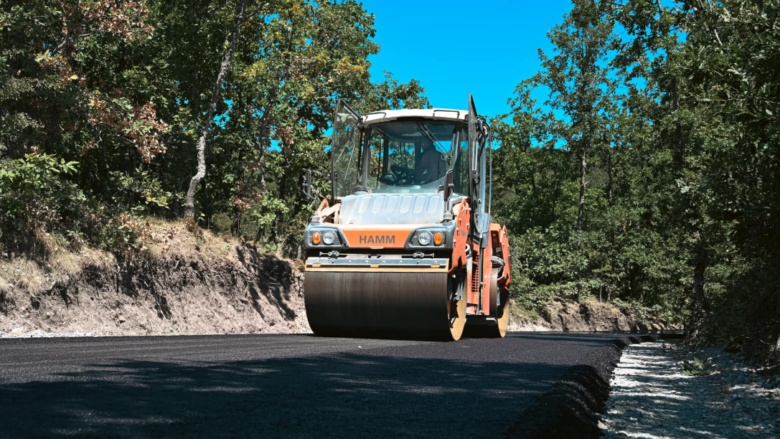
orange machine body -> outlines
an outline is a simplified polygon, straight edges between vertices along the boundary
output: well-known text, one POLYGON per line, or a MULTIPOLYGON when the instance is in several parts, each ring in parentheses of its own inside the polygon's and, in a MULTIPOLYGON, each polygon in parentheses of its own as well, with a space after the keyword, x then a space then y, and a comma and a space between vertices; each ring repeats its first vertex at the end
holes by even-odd
MULTIPOLYGON (((490 290, 486 286, 490 286, 493 260, 490 256, 498 256, 506 267, 498 281, 499 289, 508 290, 511 276, 511 264, 507 229, 495 223, 490 224, 490 237, 483 249, 470 238, 469 233, 472 218, 468 200, 465 198, 453 207, 455 230, 452 238, 453 244, 447 266, 433 267, 438 270, 447 270, 451 275, 466 268, 468 280, 465 284, 466 310, 467 315, 480 316, 490 316, 490 290), (482 261, 481 270, 478 264, 482 261), (487 256, 480 259, 480 255, 487 256)), ((381 226, 333 224, 343 235, 350 250, 371 252, 385 250, 402 250, 412 234, 418 229, 438 226, 436 224, 386 225, 381 226)), ((327 199, 323 199, 315 214, 323 218, 333 215, 337 219, 341 206, 340 202, 330 206, 327 199)), ((419 271, 421 269, 405 268, 383 269, 383 271, 419 271)), ((317 265, 307 269, 327 269, 317 265)))

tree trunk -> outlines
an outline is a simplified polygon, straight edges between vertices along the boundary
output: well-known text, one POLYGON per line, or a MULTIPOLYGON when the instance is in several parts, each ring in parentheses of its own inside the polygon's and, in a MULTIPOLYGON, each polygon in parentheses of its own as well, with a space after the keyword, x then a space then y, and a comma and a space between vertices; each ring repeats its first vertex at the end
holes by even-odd
MULTIPOLYGON (((581 157, 580 182, 580 195, 578 205, 578 214, 576 228, 577 232, 582 232, 583 227, 583 223, 585 203, 586 173, 587 160, 586 159, 586 149, 583 144, 580 159, 581 157)), ((581 288, 578 286, 576 299, 577 303, 581 303, 581 288)), ((577 240, 577 249, 581 249, 582 236, 578 233, 577 240)))
MULTIPOLYGON (((257 147, 259 152, 258 162, 260 177, 259 186, 260 184, 260 192, 263 197, 267 196, 268 190, 267 184, 265 178, 265 168, 263 160, 267 145, 263 139, 267 139, 270 138, 270 133, 267 125, 261 125, 260 134, 260 140, 257 147)), ((254 238, 255 246, 258 243, 265 233, 265 228, 258 226, 258 228, 254 238)))
MULTIPOLYGON (((233 220, 231 224, 231 235, 235 237, 240 238, 241 234, 241 229, 243 217, 243 210, 239 206, 234 204, 233 211, 233 220)), ((236 199, 240 200, 243 195, 243 191, 240 185, 237 191, 236 199)), ((255 172, 256 171, 252 170, 249 175, 245 183, 251 181, 254 177, 255 172)), ((243 178, 244 175, 243 168, 240 172, 240 178, 243 178)), ((243 161, 239 160, 239 162, 243 164, 243 161)))
POLYGON ((237 206, 233 206, 233 220, 231 223, 230 231, 232 236, 236 237, 240 237, 242 214, 242 210, 237 206))
MULTIPOLYGON (((267 186, 265 178, 265 170, 261 163, 260 174, 260 192, 263 194, 267 194, 267 186)), ((256 245, 264 235, 265 231, 264 227, 258 227, 254 240, 256 245)))
MULTIPOLYGON (((262 158, 267 147, 270 142, 271 132, 274 121, 274 115, 273 110, 277 104, 276 100, 288 73, 291 65, 288 63, 287 67, 279 71, 276 86, 271 88, 270 94, 268 100, 268 105, 264 112, 260 123, 260 127, 259 131, 261 140, 260 149, 260 156, 259 161, 262 162, 262 158)), ((261 172, 260 179, 261 193, 266 194, 267 190, 264 168, 261 162, 261 172)), ((265 232, 264 228, 259 227, 255 236, 255 243, 259 242, 265 232)), ((271 230, 272 237, 276 238, 275 230, 271 230)), ((277 220, 272 228, 278 225, 279 219, 277 220)), ((282 178, 282 189, 284 184, 284 178, 282 178)), ((283 200, 283 195, 279 198, 283 200)))
POLYGON ((704 281, 705 273, 708 263, 708 254, 706 248, 706 243, 701 231, 697 226, 694 233, 697 245, 694 273, 694 296, 696 305, 706 311, 706 307, 704 291, 704 281))
POLYGON ((586 151, 583 147, 581 155, 580 183, 580 191, 577 222, 576 227, 577 232, 583 230, 583 222, 585 203, 586 175, 587 160, 586 159, 586 151))
POLYGON ((774 352, 776 357, 780 358, 780 335, 778 335, 778 336, 774 352))
MULTIPOLYGON (((283 211, 279 211, 274 222, 274 228, 273 232, 274 242, 277 243, 283 242, 283 238, 284 234, 282 230, 284 226, 285 216, 283 211)), ((283 177, 279 184, 279 198, 284 204, 287 190, 287 178, 283 177)), ((288 165, 288 161, 285 155, 284 163, 285 167, 288 165)))
POLYGON ((699 226, 696 226, 694 230, 694 236, 696 243, 696 256, 694 262, 694 283, 693 300, 691 316, 691 320, 688 328, 689 336, 695 337, 698 333, 700 327, 706 315, 708 308, 705 295, 704 286, 705 274, 708 263, 708 253, 706 249, 706 242, 699 226))
MULTIPOLYGON (((243 152, 240 152, 237 161, 239 167, 237 181, 236 193, 234 198, 233 215, 233 219, 231 223, 230 230, 231 236, 240 237, 240 233, 243 211, 236 202, 241 200, 242 195, 243 197, 243 186, 241 182, 244 178, 246 167, 244 163, 244 157, 243 152)), ((247 181, 251 181, 254 174, 254 170, 252 170, 247 181)))
POLYGON ((609 205, 612 206, 613 204, 613 162, 612 164, 613 153, 612 149, 608 144, 607 159, 608 183, 608 197, 609 205))
POLYGON ((202 124, 201 134, 196 147, 197 153, 197 173, 190 181, 189 188, 186 196, 184 217, 194 218, 194 201, 196 192, 198 186, 205 176, 206 172, 206 163, 205 159, 206 143, 206 138, 213 120, 215 111, 220 98, 221 90, 224 79, 230 66, 231 58, 233 54, 240 31, 241 26, 244 20, 247 0, 239 0, 236 9, 236 24, 226 40, 226 48, 222 59, 221 64, 208 109, 206 119, 202 124))

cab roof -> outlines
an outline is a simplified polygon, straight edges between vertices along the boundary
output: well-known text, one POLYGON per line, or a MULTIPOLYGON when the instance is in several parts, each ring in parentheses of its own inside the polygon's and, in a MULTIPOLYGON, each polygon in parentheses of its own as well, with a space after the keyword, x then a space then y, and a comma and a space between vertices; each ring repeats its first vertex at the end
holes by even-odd
POLYGON ((468 120, 468 111, 451 109, 435 108, 429 109, 413 109, 391 110, 385 110, 377 111, 365 114, 360 119, 363 124, 368 125, 375 123, 384 122, 405 118, 421 118, 437 120, 464 121, 468 120))

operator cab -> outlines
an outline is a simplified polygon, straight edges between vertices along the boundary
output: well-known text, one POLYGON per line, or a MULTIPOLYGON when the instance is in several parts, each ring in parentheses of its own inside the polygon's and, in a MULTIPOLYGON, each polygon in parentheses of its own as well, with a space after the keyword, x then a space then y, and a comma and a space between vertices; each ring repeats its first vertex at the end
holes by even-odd
POLYGON ((434 109, 382 111, 371 113, 361 117, 351 114, 346 104, 340 103, 339 120, 334 125, 333 165, 334 187, 334 199, 341 198, 357 192, 396 194, 419 194, 440 192, 444 191, 448 171, 453 171, 454 193, 468 194, 468 129, 466 111, 434 109))
POLYGON ((400 199, 412 199, 419 207, 416 218, 408 221, 440 222, 445 210, 444 203, 454 195, 470 197, 476 214, 485 212, 486 178, 486 149, 488 129, 484 119, 478 116, 470 95, 468 111, 445 109, 412 109, 379 111, 360 116, 341 100, 338 104, 331 147, 333 200, 343 200, 343 212, 348 213, 354 205, 360 212, 362 222, 384 223, 382 215, 366 217, 367 210, 388 211, 384 219, 405 223, 394 208, 387 210, 387 199, 398 201, 398 197, 387 197, 375 195, 426 195, 425 199, 405 196, 400 199), (436 215, 418 215, 424 211, 436 215), (381 201, 385 206, 373 206, 381 201), (366 204, 362 209, 356 204, 366 204))

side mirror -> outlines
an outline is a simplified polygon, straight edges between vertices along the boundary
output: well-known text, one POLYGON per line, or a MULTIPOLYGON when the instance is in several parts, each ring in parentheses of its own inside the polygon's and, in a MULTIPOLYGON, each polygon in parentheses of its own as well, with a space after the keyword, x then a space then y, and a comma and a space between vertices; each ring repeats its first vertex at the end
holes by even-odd
POLYGON ((308 201, 314 198, 312 195, 312 173, 311 168, 305 171, 304 180, 302 184, 302 189, 308 201))
POLYGON ((444 194, 444 201, 448 200, 454 191, 454 174, 453 170, 448 170, 445 177, 444 194))

